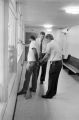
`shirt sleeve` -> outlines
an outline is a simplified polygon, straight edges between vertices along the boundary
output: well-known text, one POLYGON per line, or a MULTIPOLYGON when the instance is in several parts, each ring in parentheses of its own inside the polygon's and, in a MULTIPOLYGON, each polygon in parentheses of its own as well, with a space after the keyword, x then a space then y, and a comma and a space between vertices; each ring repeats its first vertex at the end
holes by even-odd
POLYGON ((30 49, 36 48, 36 42, 34 41, 32 41, 30 47, 32 48, 30 49))
POLYGON ((51 50, 51 48, 50 44, 47 44, 46 51, 46 53, 50 54, 51 50))

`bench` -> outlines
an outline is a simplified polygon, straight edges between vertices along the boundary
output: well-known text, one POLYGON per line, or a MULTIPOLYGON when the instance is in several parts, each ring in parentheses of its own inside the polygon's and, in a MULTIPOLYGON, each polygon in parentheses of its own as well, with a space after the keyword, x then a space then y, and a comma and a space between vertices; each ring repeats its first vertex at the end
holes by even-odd
POLYGON ((67 68, 69 70, 69 74, 74 74, 72 73, 79 75, 79 59, 76 58, 70 55, 69 55, 67 59, 63 59, 63 68, 67 68))

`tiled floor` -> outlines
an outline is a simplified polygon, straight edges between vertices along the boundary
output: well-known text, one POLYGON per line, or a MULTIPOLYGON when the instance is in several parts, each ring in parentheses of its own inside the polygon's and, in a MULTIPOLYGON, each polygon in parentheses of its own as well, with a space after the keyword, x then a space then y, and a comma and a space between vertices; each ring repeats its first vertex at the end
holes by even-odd
MULTIPOLYGON (((74 78, 75 77, 70 76, 62 69, 60 74, 58 86, 58 90, 57 94, 53 99, 49 100, 49 99, 47 100, 43 99, 39 96, 39 92, 45 91, 46 91, 47 87, 47 78, 45 82, 45 87, 39 85, 39 81, 38 83, 38 87, 36 95, 31 99, 25 100, 26 99, 22 96, 19 96, 18 99, 15 115, 15 119, 13 120, 79 120, 79 79, 78 77, 74 78), (40 90, 41 88, 41 91, 40 90)), ((22 86, 22 81, 21 83, 20 90, 22 86)), ((22 79, 24 79, 24 76, 23 74, 22 79)), ((23 73, 24 74, 24 71, 23 73)))

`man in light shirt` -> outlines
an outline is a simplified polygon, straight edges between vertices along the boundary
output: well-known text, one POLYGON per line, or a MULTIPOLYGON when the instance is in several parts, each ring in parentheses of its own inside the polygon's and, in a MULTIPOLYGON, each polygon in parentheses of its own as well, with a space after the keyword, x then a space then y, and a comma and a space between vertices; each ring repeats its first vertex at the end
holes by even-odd
MULTIPOLYGON (((44 57, 46 53, 46 49, 47 45, 51 40, 50 38, 51 34, 47 34, 43 40, 42 45, 42 59, 44 57)), ((42 65, 41 63, 42 69, 42 70, 40 78, 40 84, 44 84, 43 83, 45 80, 46 73, 47 65, 47 61, 44 61, 42 65)))
MULTIPOLYGON (((37 38, 36 42, 37 41, 39 51, 38 55, 39 53, 39 60, 43 58, 46 52, 46 48, 48 43, 50 42, 50 38, 51 34, 47 34, 46 37, 44 32, 42 32, 41 31, 40 36, 41 37, 37 38), (41 47, 40 48, 40 46, 41 46, 41 47)), ((47 61, 44 61, 42 65, 41 63, 38 68, 38 73, 36 74, 39 74, 40 67, 41 65, 41 71, 40 80, 40 84, 44 84, 43 83, 45 80, 46 71, 47 65, 47 61)))
POLYGON ((47 44, 46 53, 46 55, 42 58, 44 59, 40 60, 41 63, 45 61, 48 61, 50 64, 49 76, 48 85, 48 89, 46 93, 46 95, 42 95, 42 98, 51 98, 56 95, 58 82, 59 75, 62 67, 62 52, 59 45, 56 40, 54 40, 53 36, 51 36, 52 40, 52 41, 47 44))
MULTIPOLYGON (((42 53, 42 48, 43 48, 43 42, 45 38, 45 32, 40 32, 39 36, 37 37, 36 42, 37 42, 37 52, 38 52, 39 61, 45 54, 42 53)), ((46 64, 43 65, 43 66, 45 66, 44 72, 42 68, 42 73, 41 72, 40 83, 42 84, 44 80, 44 76, 45 76, 45 69, 46 69, 46 64)), ((40 70, 40 66, 42 66, 42 65, 39 65, 39 67, 38 67, 37 76, 39 76, 39 70, 40 70)), ((43 68, 44 68, 44 67, 43 68)))
POLYGON ((36 40, 37 44, 37 49, 39 60, 41 58, 42 52, 42 43, 45 37, 45 32, 40 32, 40 33, 36 40))
POLYGON ((29 49, 27 59, 26 71, 25 75, 25 79, 22 90, 17 94, 20 95, 25 94, 26 96, 26 98, 30 98, 31 97, 31 93, 34 92, 36 92, 37 84, 37 70, 38 66, 37 68, 38 59, 37 46, 35 39, 34 35, 33 37, 32 35, 30 38, 31 44, 30 42, 29 49), (29 90, 30 94, 28 95, 27 96, 27 92, 29 85, 31 74, 32 76, 32 85, 30 89, 29 90))

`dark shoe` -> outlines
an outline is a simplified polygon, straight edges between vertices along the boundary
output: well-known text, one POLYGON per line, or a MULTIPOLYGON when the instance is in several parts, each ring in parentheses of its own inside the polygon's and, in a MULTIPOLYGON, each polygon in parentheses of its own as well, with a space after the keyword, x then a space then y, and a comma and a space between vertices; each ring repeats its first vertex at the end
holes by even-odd
POLYGON ((22 90, 21 91, 17 93, 17 95, 21 95, 26 94, 26 91, 22 90))
POLYGON ((40 97, 47 99, 53 98, 52 97, 47 95, 43 95, 40 97))
POLYGON ((27 94, 24 95, 25 99, 29 99, 32 98, 32 91, 31 93, 28 89, 27 94))

